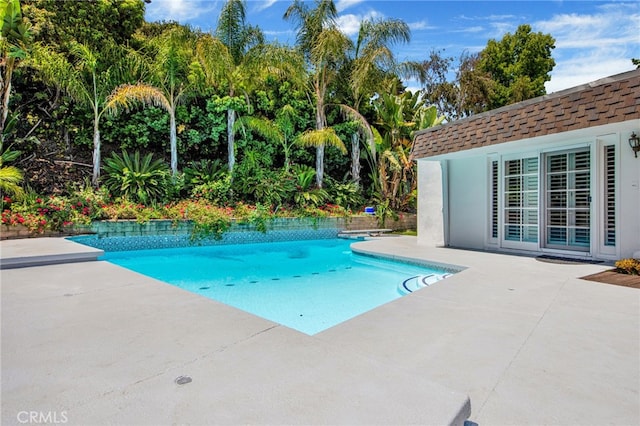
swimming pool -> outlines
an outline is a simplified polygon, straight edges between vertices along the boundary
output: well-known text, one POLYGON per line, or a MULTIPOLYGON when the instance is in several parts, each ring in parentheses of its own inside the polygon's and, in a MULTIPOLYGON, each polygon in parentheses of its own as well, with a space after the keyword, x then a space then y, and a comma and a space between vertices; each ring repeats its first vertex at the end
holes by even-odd
POLYGON ((351 241, 339 239, 315 240, 163 249, 108 252, 101 259, 121 266, 300 331, 312 335, 437 281, 449 275, 446 271, 354 254, 350 249, 351 241))

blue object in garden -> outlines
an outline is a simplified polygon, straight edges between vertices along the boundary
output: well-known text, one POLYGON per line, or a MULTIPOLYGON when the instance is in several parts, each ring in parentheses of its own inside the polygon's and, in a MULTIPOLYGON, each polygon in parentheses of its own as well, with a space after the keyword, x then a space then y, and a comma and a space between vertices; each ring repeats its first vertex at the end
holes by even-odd
POLYGON ((374 207, 365 207, 364 212, 367 214, 373 215, 375 214, 375 210, 374 207))

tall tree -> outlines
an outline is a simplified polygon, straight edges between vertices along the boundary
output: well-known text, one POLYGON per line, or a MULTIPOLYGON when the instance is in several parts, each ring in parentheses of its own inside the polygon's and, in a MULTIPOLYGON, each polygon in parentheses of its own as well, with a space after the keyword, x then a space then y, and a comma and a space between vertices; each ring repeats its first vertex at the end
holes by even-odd
POLYGON ((408 91, 398 95, 384 93, 376 100, 375 104, 377 115, 376 127, 378 131, 377 138, 377 155, 373 172, 375 191, 381 202, 385 202, 392 208, 406 211, 416 195, 417 181, 415 177, 416 169, 412 151, 412 143, 413 135, 416 131, 441 124, 445 116, 438 117, 436 106, 425 106, 425 100, 421 99, 420 92, 412 93, 408 91))
POLYGON ((204 85, 212 85, 219 74, 220 62, 216 59, 228 55, 227 50, 217 39, 208 35, 197 34, 188 27, 177 26, 173 27, 150 40, 147 55, 148 64, 150 73, 149 80, 152 86, 158 89, 164 100, 160 105, 164 107, 169 114, 170 122, 170 133, 169 137, 172 175, 176 176, 178 169, 178 163, 176 109, 179 104, 200 91, 204 85))
MULTIPOLYGON (((224 65, 224 78, 227 85, 229 97, 233 98, 251 82, 251 76, 255 74, 256 61, 249 57, 248 53, 250 49, 264 42, 263 33, 256 27, 251 26, 246 23, 245 0, 228 0, 222 8, 215 33, 222 43, 227 47, 228 55, 219 57, 220 62, 224 65)), ((229 171, 232 172, 235 162, 235 138, 234 125, 237 114, 233 107, 233 102, 229 102, 229 107, 227 111, 227 127, 228 163, 229 171)))
POLYGON ((544 83, 550 80, 550 72, 556 64, 550 52, 555 48, 555 39, 549 34, 533 33, 530 25, 524 24, 519 26, 514 34, 506 33, 500 41, 491 39, 481 53, 477 66, 480 71, 487 73, 496 84, 493 92, 490 97, 488 108, 492 109, 546 94, 544 83))
POLYGON ((121 45, 129 43, 134 32, 141 27, 144 21, 145 4, 149 1, 137 0, 94 0, 72 1, 46 0, 23 0, 25 16, 31 23, 36 41, 47 45, 55 51, 68 53, 73 43, 80 43, 85 45, 94 52, 101 52, 103 48, 114 44, 121 45))
POLYGON ((0 135, 3 133, 8 114, 12 83, 13 72, 22 60, 26 58, 29 45, 32 39, 29 27, 23 19, 21 8, 19 0, 0 0, 0 21, 1 27, 0 32, 1 36, 0 41, 0 94, 1 98, 0 109, 0 135))
MULTIPOLYGON (((93 119, 93 161, 92 184, 98 186, 100 174, 101 160, 101 146, 100 121, 104 114, 112 110, 118 105, 126 105, 133 100, 138 100, 139 94, 132 93, 130 86, 121 86, 129 64, 125 52, 113 45, 110 51, 103 50, 101 58, 86 45, 76 43, 71 46, 70 54, 75 59, 75 63, 69 62, 64 55, 39 45, 34 50, 34 59, 33 64, 37 69, 45 82, 58 86, 68 94, 78 103, 88 107, 92 111, 93 119)), ((138 88, 145 86, 139 82, 138 88)))
POLYGON ((327 144, 334 145, 346 153, 346 148, 333 129, 327 127, 326 107, 329 84, 335 79, 340 66, 346 59, 346 54, 353 44, 336 26, 337 10, 333 0, 316 0, 315 8, 311 9, 302 0, 294 0, 284 14, 285 20, 294 20, 297 28, 297 43, 304 55, 311 75, 311 88, 316 108, 316 127, 314 132, 305 132, 300 139, 303 144, 316 147, 316 182, 318 187, 322 187, 324 172, 324 149, 327 144))
MULTIPOLYGON (((408 43, 410 39, 410 28, 405 22, 395 19, 380 19, 378 20, 365 20, 361 22, 351 61, 351 72, 349 80, 349 86, 352 98, 352 107, 355 113, 359 113, 362 102, 380 91, 385 83, 385 77, 389 77, 389 71, 395 69, 396 65, 395 58, 391 49, 395 43, 408 43)), ((368 126, 359 126, 360 131, 353 133, 351 141, 352 163, 351 171, 352 179, 356 184, 360 184, 360 137, 364 135, 371 148, 374 144, 373 134, 368 130, 368 126)))

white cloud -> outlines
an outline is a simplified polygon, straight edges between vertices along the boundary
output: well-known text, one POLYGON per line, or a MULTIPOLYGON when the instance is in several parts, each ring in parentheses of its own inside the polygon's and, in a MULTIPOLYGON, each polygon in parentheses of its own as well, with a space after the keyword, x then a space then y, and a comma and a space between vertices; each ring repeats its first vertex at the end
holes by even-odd
POLYGON ((408 23, 409 28, 413 31, 418 30, 422 30, 435 29, 438 27, 432 26, 431 26, 424 20, 416 22, 408 23))
POLYGON ((640 26, 640 7, 636 4, 625 4, 615 3, 599 8, 599 12, 591 15, 571 14, 556 15, 548 20, 537 22, 532 25, 534 30, 551 34, 556 40, 556 48, 551 52, 557 64, 551 74, 552 78, 545 86, 549 93, 587 83, 605 77, 634 69, 635 67, 631 62, 631 57, 637 57, 640 50, 640 37, 638 33, 640 26))
POLYGON ((613 57, 608 58, 604 61, 600 61, 600 56, 595 55, 591 57, 584 57, 574 58, 569 61, 562 62, 551 72, 551 80, 545 83, 546 93, 551 93, 595 81, 602 78, 628 71, 633 70, 635 67, 630 60, 613 57))
POLYGON ((153 0, 150 4, 146 5, 146 16, 148 21, 177 21, 184 23, 209 15, 217 18, 217 13, 211 13, 219 10, 219 1, 187 0, 153 0))
POLYGON ((336 22, 338 27, 342 32, 348 36, 353 36, 357 34, 359 30, 361 22, 365 20, 371 20, 383 18, 383 14, 373 10, 364 15, 349 14, 341 15, 337 18, 336 22))
POLYGON ((257 11, 262 11, 269 8, 274 5, 277 1, 278 0, 265 0, 257 3, 261 3, 256 8, 257 11))
POLYGON ((365 0, 338 0, 335 5, 338 12, 341 12, 351 7, 363 2, 365 0))
POLYGON ((360 25, 362 19, 357 15, 349 14, 339 16, 336 22, 338 27, 342 32, 348 36, 352 36, 358 33, 360 25))

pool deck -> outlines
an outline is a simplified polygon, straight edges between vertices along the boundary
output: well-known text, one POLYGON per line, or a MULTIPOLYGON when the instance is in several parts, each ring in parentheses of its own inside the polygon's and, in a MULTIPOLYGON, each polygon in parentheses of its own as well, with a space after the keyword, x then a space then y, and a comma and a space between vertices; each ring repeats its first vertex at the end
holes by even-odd
POLYGON ((0 242, 2 265, 28 265, 29 257, 45 264, 53 255, 70 262, 78 255, 82 262, 0 270, 1 300, 2 425, 19 424, 32 413, 71 425, 131 424, 461 424, 466 420, 481 425, 598 424, 640 425, 640 290, 586 281, 578 278, 609 268, 601 265, 544 263, 530 257, 418 246, 414 237, 385 237, 353 244, 353 250, 402 258, 422 259, 467 268, 460 273, 310 337, 302 333, 102 261, 88 261, 96 252, 65 240, 46 238, 0 242), (193 382, 179 386, 173 381, 180 376, 190 376, 193 382))

